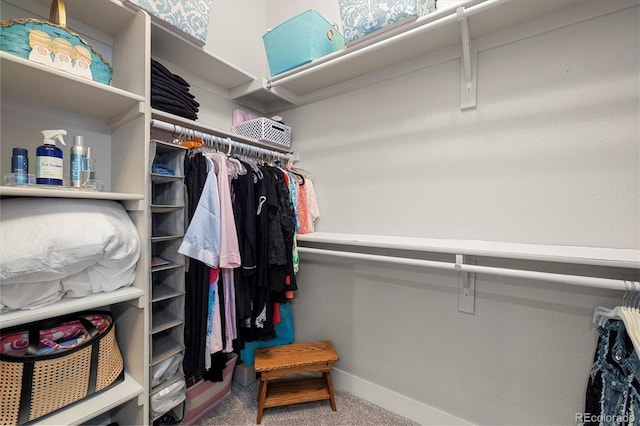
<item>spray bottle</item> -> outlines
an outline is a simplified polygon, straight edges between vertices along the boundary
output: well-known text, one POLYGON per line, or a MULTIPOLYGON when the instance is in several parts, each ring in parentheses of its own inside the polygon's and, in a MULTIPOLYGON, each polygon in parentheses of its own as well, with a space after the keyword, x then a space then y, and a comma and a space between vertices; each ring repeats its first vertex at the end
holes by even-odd
POLYGON ((44 137, 44 145, 39 146, 36 151, 36 183, 41 184, 62 186, 63 182, 63 153, 61 149, 56 146, 56 141, 66 145, 62 136, 67 134, 66 130, 43 130, 42 133, 44 137))

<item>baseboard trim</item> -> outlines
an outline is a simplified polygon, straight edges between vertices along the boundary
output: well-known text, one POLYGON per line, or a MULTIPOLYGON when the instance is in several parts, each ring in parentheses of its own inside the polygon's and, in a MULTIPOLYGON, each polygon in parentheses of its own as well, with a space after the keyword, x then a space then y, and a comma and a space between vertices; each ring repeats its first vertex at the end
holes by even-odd
POLYGON ((334 368, 332 372, 332 376, 334 387, 348 392, 358 397, 371 402, 390 411, 423 425, 472 425, 472 423, 418 401, 410 398, 391 390, 341 370, 334 368))

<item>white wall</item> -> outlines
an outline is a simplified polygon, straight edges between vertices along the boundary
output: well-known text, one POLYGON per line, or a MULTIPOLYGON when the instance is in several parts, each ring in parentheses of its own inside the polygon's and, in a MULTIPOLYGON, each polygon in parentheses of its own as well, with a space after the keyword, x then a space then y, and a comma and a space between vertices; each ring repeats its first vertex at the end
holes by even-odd
POLYGON ((637 12, 626 11, 479 52, 478 64, 478 108, 460 112, 460 60, 450 61, 285 113, 285 120, 294 126, 294 149, 299 152, 301 163, 316 173, 321 200, 322 216, 319 229, 324 231, 525 242, 530 243, 636 248, 640 246, 639 220, 638 33, 637 12))
MULTIPOLYGON (((285 112, 285 119, 294 129, 293 148, 299 153, 301 165, 313 171, 321 210, 318 231, 467 239, 639 249, 640 245, 640 172, 638 6, 481 51, 478 60, 478 108, 460 112, 460 63, 456 59, 322 101, 285 112)), ((613 306, 621 300, 622 294, 532 281, 478 276, 475 315, 457 313, 457 276, 449 273, 345 261, 302 255, 298 292, 293 304, 297 341, 331 339, 340 353, 336 383, 348 389, 363 381, 384 390, 380 393, 360 391, 374 401, 426 424, 440 423, 432 408, 476 424, 575 424, 575 414, 583 411, 585 390, 598 335, 591 319, 597 305, 613 306)))
POLYGON ((266 30, 267 12, 267 0, 216 0, 212 2, 212 6, 205 48, 238 67, 257 77, 267 75, 266 60, 262 36, 266 30))

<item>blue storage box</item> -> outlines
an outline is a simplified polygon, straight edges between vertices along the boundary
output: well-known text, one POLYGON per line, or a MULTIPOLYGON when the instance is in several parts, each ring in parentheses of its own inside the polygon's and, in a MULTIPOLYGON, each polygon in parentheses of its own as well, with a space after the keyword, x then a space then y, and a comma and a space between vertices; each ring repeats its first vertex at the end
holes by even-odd
POLYGON ((388 29, 427 14, 435 10, 436 0, 339 0, 339 7, 346 45, 352 44, 373 33, 384 29, 388 29))
POLYGON ((315 10, 308 10, 289 19, 263 35, 263 40, 271 75, 276 75, 341 49, 344 47, 344 37, 337 29, 315 10))
POLYGON ((154 21, 164 27, 181 31, 184 36, 192 41, 196 44, 202 46, 206 43, 211 10, 213 0, 165 0, 161 1, 155 0, 124 0, 128 3, 143 9, 149 13, 154 21))

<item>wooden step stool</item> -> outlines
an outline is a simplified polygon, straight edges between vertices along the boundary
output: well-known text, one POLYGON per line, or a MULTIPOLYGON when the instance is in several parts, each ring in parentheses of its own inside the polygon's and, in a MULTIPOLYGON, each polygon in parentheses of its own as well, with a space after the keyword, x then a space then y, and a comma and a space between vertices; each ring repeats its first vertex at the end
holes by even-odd
POLYGON ((336 407, 333 388, 330 373, 334 364, 339 358, 330 340, 306 343, 298 343, 267 348, 255 349, 255 371, 261 373, 258 395, 258 403, 257 424, 261 423, 264 408, 329 399, 332 410, 336 412, 336 407), (322 377, 296 378, 269 383, 270 380, 302 374, 303 373, 322 373, 322 377))

